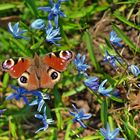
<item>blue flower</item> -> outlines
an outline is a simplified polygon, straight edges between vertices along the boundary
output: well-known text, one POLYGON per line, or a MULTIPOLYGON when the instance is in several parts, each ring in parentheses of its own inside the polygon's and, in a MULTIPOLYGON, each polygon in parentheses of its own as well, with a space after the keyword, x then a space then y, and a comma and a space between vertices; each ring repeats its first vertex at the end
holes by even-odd
POLYGON ((76 59, 74 59, 73 63, 74 63, 77 69, 79 74, 81 74, 79 73, 85 74, 86 77, 86 73, 85 72, 89 67, 90 66, 84 63, 85 61, 86 56, 85 55, 81 56, 82 55, 78 53, 76 57, 76 59))
POLYGON ((39 111, 40 112, 45 102, 44 100, 46 99, 50 99, 49 95, 45 94, 44 96, 42 92, 37 92, 36 94, 32 94, 38 97, 37 98, 37 99, 33 101, 29 104, 31 106, 38 105, 38 107, 37 111, 39 111))
POLYGON ((60 6, 61 2, 67 1, 65 0, 59 0, 57 1, 59 2, 55 3, 51 0, 50 1, 51 7, 40 7, 37 9, 44 11, 45 12, 49 12, 48 19, 48 20, 52 20, 54 17, 54 21, 57 28, 58 26, 58 21, 59 15, 62 17, 66 17, 66 15, 61 11, 60 10, 60 6))
POLYGON ((35 90, 29 91, 24 88, 20 87, 16 87, 12 85, 11 84, 11 88, 15 90, 15 92, 10 95, 6 97, 6 100, 10 100, 15 98, 16 100, 20 100, 20 98, 24 98, 23 99, 26 105, 27 104, 28 105, 29 104, 28 100, 26 96, 26 94, 35 94, 40 91, 35 90))
POLYGON ((111 91, 112 93, 113 88, 111 88, 111 87, 106 89, 104 86, 107 81, 107 79, 106 79, 99 85, 98 92, 99 93, 105 96, 111 96, 110 93, 111 91))
POLYGON ((139 73, 140 75, 140 70, 138 66, 134 65, 130 65, 128 68, 131 73, 135 76, 138 77, 139 73))
POLYGON ((110 54, 109 53, 106 49, 106 54, 103 60, 105 62, 109 62, 113 67, 115 70, 117 67, 117 62, 122 63, 123 62, 122 59, 121 59, 118 57, 114 56, 110 54))
POLYGON ((99 78, 97 77, 90 77, 84 81, 84 84, 88 87, 94 91, 97 91, 99 86, 99 78))
POLYGON ((46 26, 44 20, 40 19, 36 19, 33 23, 32 21, 31 28, 38 29, 44 29, 46 26))
POLYGON ((46 35, 46 41, 52 43, 56 45, 60 45, 61 44, 57 44, 56 41, 58 41, 62 38, 57 36, 60 35, 60 28, 53 29, 52 25, 50 21, 48 21, 48 28, 46 29, 46 33, 47 37, 46 35))
POLYGON ((115 31, 111 31, 110 34, 110 40, 111 44, 115 45, 119 47, 123 46, 122 45, 121 43, 122 39, 118 37, 115 31))
POLYGON ((19 39, 21 38, 28 39, 28 38, 21 35, 27 31, 28 30, 20 30, 19 27, 19 22, 15 23, 15 24, 12 28, 11 22, 9 22, 8 25, 9 32, 13 35, 14 38, 19 39))
POLYGON ((0 111, 0 117, 3 115, 1 114, 7 110, 8 109, 3 109, 1 110, 0 111))
POLYGON ((35 117, 41 120, 42 120, 44 126, 38 129, 35 133, 38 133, 40 131, 44 130, 44 131, 48 128, 48 124, 52 124, 54 121, 51 119, 47 119, 46 111, 46 107, 44 107, 44 114, 43 115, 37 114, 35 114, 35 117))
POLYGON ((82 121, 83 120, 89 119, 92 115, 93 114, 85 114, 83 109, 82 108, 79 112, 78 109, 72 104, 73 107, 75 112, 70 111, 72 110, 69 111, 72 116, 74 116, 73 120, 74 124, 75 122, 79 122, 82 127, 85 128, 86 128, 86 127, 82 121))
POLYGON ((107 122, 106 131, 104 128, 100 128, 100 131, 103 136, 104 136, 105 140, 126 140, 123 138, 116 138, 120 130, 121 129, 117 128, 112 132, 111 132, 109 124, 107 122))

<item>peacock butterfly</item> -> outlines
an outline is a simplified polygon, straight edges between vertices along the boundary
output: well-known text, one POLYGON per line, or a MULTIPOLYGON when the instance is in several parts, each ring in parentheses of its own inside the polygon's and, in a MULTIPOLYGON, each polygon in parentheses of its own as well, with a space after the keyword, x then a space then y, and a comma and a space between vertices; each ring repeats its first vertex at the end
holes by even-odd
POLYGON ((35 54, 34 58, 30 59, 31 58, 23 58, 13 59, 11 58, 2 62, 1 67, 2 71, 5 71, 9 73, 11 77, 16 78, 17 78, 18 84, 22 87, 26 88, 28 90, 35 90, 39 88, 53 88, 57 81, 58 82, 60 79, 60 75, 66 68, 69 63, 73 58, 74 57, 74 53, 71 51, 61 51, 57 52, 53 52, 45 55, 46 56, 41 57, 36 54, 35 54))

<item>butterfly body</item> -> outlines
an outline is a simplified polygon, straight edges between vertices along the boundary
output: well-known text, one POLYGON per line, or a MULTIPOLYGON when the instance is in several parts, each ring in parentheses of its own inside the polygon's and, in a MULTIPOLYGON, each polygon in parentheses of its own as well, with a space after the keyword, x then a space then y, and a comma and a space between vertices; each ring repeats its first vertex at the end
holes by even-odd
POLYGON ((25 88, 29 90, 34 90, 40 88, 53 88, 56 83, 60 80, 60 73, 64 71, 71 60, 73 59, 74 55, 72 51, 59 51, 61 52, 51 53, 50 53, 42 57, 41 57, 36 54, 35 54, 34 58, 30 59, 28 58, 10 59, 4 61, 1 66, 3 71, 5 71, 9 73, 13 78, 17 78, 18 83, 20 86, 25 88))

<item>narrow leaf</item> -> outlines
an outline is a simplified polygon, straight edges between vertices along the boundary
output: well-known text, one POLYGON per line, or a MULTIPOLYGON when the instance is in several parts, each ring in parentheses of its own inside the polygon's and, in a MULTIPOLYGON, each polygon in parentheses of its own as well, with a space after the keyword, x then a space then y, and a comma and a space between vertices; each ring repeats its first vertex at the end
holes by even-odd
POLYGON ((112 26, 114 31, 116 31, 116 32, 121 39, 130 47, 133 51, 138 52, 140 53, 140 48, 137 47, 128 37, 124 34, 122 30, 115 25, 113 24, 112 26))
POLYGON ((86 46, 88 50, 90 57, 91 60, 93 65, 97 71, 100 71, 101 69, 99 63, 98 64, 97 60, 95 56, 94 47, 92 41, 91 36, 88 31, 85 31, 83 36, 83 40, 86 44, 86 46))
POLYGON ((138 30, 140 30, 140 26, 139 26, 128 20, 122 15, 117 11, 113 13, 113 17, 114 16, 121 21, 127 25, 132 27, 138 30))
POLYGON ((108 109, 107 105, 106 100, 104 100, 101 105, 101 120, 105 128, 107 123, 107 117, 108 115, 107 111, 108 113, 108 109))

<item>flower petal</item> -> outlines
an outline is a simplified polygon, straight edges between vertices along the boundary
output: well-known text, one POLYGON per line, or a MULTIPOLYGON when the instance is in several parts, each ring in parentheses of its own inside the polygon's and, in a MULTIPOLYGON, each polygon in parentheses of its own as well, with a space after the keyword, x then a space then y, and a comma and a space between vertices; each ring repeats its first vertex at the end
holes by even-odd
POLYGON ((35 117, 39 119, 43 119, 43 116, 39 114, 35 114, 35 117))

